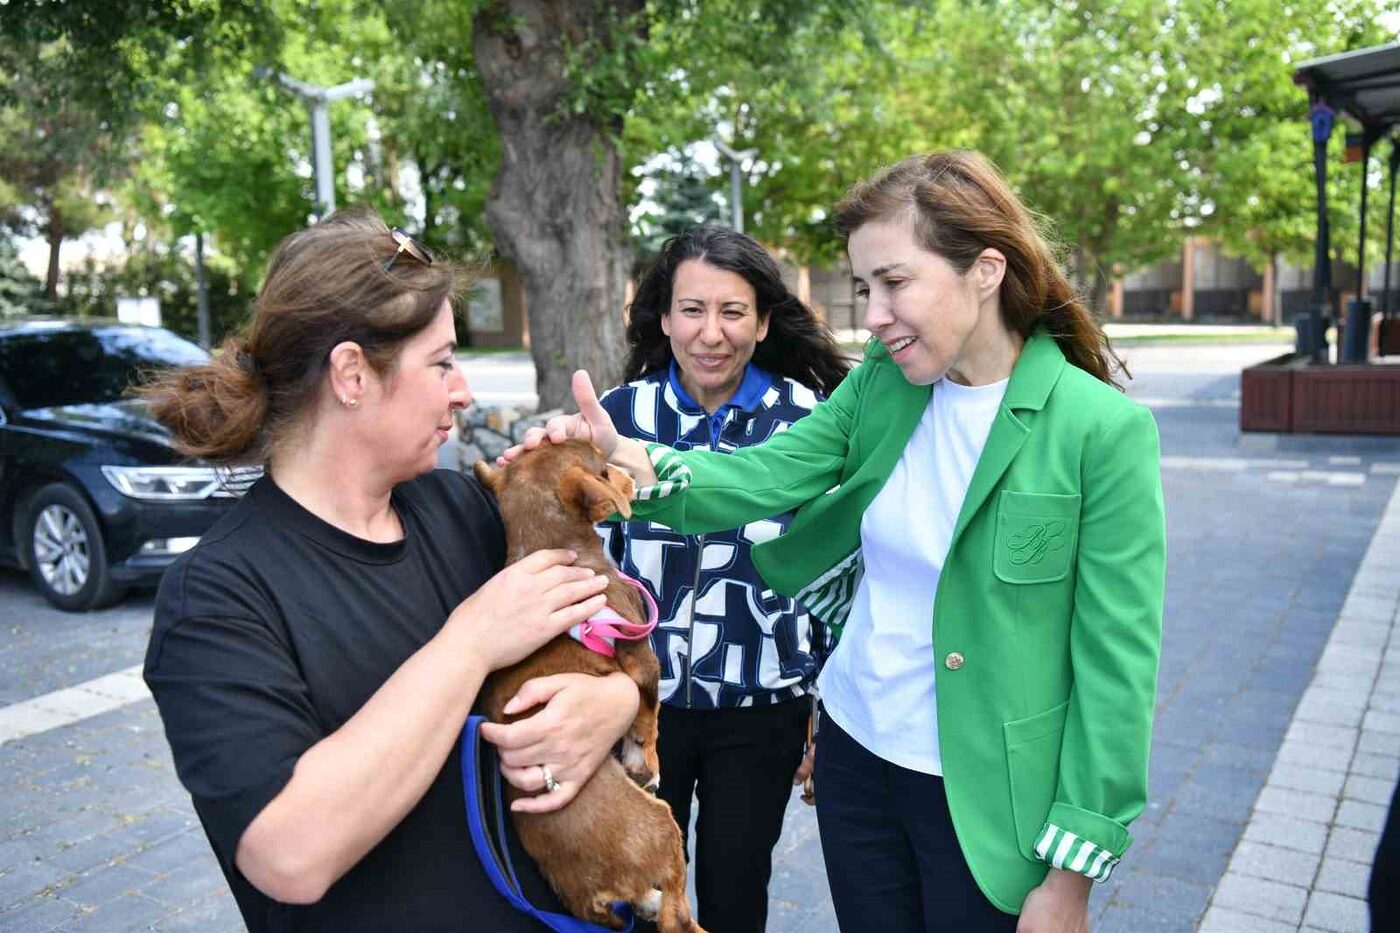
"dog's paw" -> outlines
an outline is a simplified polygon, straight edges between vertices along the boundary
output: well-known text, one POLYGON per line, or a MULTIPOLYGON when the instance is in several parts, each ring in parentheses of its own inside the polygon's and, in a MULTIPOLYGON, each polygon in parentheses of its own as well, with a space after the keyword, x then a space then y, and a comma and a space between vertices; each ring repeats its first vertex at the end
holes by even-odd
POLYGON ((591 920, 595 925, 617 930, 623 929, 626 925, 620 916, 613 910, 613 906, 622 902, 614 893, 604 893, 595 896, 588 911, 588 915, 585 919, 591 920))
POLYGON ((650 767, 645 751, 630 738, 624 738, 622 745, 621 764, 628 775, 636 784, 654 792, 655 787, 659 786, 659 768, 650 767))
POLYGON ((659 916, 663 898, 662 890, 653 888, 644 898, 633 904, 634 912, 638 918, 651 922, 655 922, 659 916))

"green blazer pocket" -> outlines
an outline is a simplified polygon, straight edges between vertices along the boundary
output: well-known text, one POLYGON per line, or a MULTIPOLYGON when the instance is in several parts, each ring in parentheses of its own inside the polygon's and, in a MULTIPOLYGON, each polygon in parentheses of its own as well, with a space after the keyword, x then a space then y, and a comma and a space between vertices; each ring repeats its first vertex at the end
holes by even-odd
POLYGON ((1030 861, 1040 862, 1033 849, 1055 799, 1058 783, 1060 751, 1068 706, 1067 701, 1048 710, 1027 718, 1006 722, 1003 726, 1006 748, 1012 808, 1019 852, 1030 861))
POLYGON ((999 494, 993 567, 996 578, 1011 584, 1049 583, 1064 579, 1072 566, 1077 542, 1081 497, 1077 494, 1030 493, 1005 490, 999 494))

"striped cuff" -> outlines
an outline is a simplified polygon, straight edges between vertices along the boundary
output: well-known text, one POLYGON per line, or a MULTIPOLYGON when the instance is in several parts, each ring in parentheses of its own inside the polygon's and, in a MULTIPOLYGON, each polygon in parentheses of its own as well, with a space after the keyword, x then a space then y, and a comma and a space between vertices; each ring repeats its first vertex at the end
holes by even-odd
POLYGON ((1097 883, 1107 881, 1113 869, 1120 862, 1111 852, 1052 823, 1047 823, 1038 839, 1034 850, 1037 856, 1054 868, 1076 872, 1085 875, 1097 883))
POLYGON ((656 484, 636 489, 633 496, 634 500, 648 500, 665 498, 675 492, 686 490, 691 481, 691 471, 684 461, 673 448, 660 444, 648 443, 644 446, 659 480, 656 484))

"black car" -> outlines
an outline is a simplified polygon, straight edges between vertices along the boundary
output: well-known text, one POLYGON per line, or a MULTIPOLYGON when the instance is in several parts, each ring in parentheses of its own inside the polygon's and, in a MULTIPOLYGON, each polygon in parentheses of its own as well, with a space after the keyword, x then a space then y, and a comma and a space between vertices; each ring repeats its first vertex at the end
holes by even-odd
POLYGON ((0 323, 0 559, 27 569, 46 599, 64 610, 89 610, 112 604, 131 585, 156 582, 166 566, 196 542, 261 472, 257 469, 229 472, 180 458, 166 430, 150 418, 143 403, 128 396, 128 389, 152 370, 204 362, 210 357, 202 348, 164 329, 115 323, 28 319, 0 323))

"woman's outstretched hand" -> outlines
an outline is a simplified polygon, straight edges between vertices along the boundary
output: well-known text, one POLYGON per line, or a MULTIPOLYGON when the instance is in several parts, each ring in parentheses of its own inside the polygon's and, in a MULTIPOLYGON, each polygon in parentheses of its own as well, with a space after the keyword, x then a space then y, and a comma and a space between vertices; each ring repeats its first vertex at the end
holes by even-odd
POLYGON ((504 466, 525 450, 533 449, 546 441, 557 443, 570 439, 586 440, 598 447, 606 457, 611 458, 618 444, 618 435, 611 418, 600 403, 590 377, 585 370, 577 370, 572 377, 572 392, 579 409, 577 414, 556 416, 548 421, 545 426, 532 428, 527 431, 521 443, 506 450, 496 461, 497 466, 504 466))

